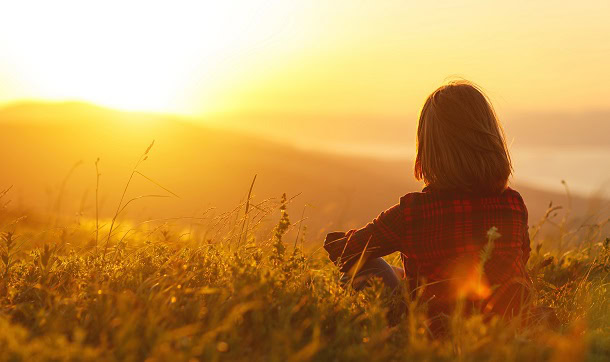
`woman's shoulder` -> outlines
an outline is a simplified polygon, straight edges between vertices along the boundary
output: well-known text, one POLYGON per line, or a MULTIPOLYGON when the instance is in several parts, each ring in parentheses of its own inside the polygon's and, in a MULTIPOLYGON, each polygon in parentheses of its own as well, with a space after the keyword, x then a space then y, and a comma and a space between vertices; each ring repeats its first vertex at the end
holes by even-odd
POLYGON ((400 198, 400 204, 403 206, 408 206, 412 207, 432 203, 436 203, 446 201, 451 201, 460 200, 464 201, 472 199, 504 199, 513 204, 519 204, 525 207, 525 203, 520 193, 511 187, 507 187, 499 194, 480 194, 457 190, 443 190, 435 189, 427 186, 418 192, 411 192, 406 194, 400 198))
POLYGON ((430 195, 426 195, 424 191, 423 190, 420 192, 411 192, 406 194, 401 197, 400 198, 400 205, 403 206, 412 206, 416 205, 420 203, 430 195))
POLYGON ((523 211, 527 216, 527 208, 525 202, 523 198, 519 192, 509 187, 508 187, 503 191, 502 196, 508 200, 512 208, 518 211, 523 211))
POLYGON ((501 196, 508 198, 514 199, 522 203, 524 203, 524 200, 520 193, 514 189, 510 187, 508 187, 502 192, 501 196))

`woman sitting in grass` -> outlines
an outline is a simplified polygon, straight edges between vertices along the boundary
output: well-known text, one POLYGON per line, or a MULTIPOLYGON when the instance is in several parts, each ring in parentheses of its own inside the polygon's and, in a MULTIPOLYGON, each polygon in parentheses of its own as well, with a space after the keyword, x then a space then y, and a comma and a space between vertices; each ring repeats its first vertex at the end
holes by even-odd
POLYGON ((426 185, 422 191, 405 194, 398 204, 385 211, 363 228, 328 235, 324 246, 333 262, 344 272, 344 280, 353 282, 353 287, 357 289, 364 287, 371 276, 380 276, 386 286, 393 288, 399 285, 399 278, 407 278, 411 292, 424 287, 422 297, 428 304, 428 310, 431 317, 442 313, 451 314, 458 304, 467 311, 477 309, 486 314, 508 317, 517 315, 524 305, 531 284, 525 266, 530 254, 527 209, 520 194, 508 186, 508 179, 512 171, 511 161, 502 129, 489 99, 474 85, 464 80, 440 87, 428 97, 421 111, 417 133, 417 153, 414 171, 415 177, 426 185), (397 251, 401 253, 404 269, 390 267, 381 257, 397 251))

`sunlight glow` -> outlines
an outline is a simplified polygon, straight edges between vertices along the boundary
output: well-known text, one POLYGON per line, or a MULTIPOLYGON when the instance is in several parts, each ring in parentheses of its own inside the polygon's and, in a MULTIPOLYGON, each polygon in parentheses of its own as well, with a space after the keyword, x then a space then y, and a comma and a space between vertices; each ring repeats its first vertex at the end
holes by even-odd
POLYGON ((49 100, 81 100, 121 109, 169 112, 199 116, 249 114, 259 112, 266 117, 271 113, 293 118, 300 115, 351 117, 366 114, 404 119, 416 113, 426 95, 450 76, 461 76, 483 85, 499 110, 572 111, 607 108, 606 90, 610 77, 606 70, 610 49, 608 15, 610 3, 602 0, 589 0, 552 4, 519 0, 504 3, 480 0, 424 2, 391 0, 381 2, 345 0, 308 2, 271 0, 215 1, 77 1, 73 0, 43 1, 24 0, 3 3, 0 21, 0 104, 25 98, 49 100))
MULTIPOLYGON (((289 13, 291 6, 277 2, 193 2, 103 1, 92 7, 91 2, 62 0, 53 2, 20 1, 7 3, 3 7, 4 16, 0 28, 0 49, 8 56, 0 60, 1 71, 11 70, 11 78, 18 78, 22 87, 31 90, 25 96, 53 100, 81 100, 122 109, 185 113, 193 112, 191 105, 195 103, 201 107, 210 102, 216 88, 229 81, 231 68, 235 68, 238 60, 262 47, 285 22, 290 20, 289 13)), ((3 81, 0 87, 0 97, 5 90, 1 89, 10 85, 3 81)))

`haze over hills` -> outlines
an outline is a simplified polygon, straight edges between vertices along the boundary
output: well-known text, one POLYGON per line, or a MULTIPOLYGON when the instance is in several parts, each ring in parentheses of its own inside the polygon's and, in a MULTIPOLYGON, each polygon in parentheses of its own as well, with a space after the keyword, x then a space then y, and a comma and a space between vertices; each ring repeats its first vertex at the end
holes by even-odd
MULTIPOLYGON (((500 112, 500 119, 504 127, 515 165, 515 176, 517 180, 541 188, 563 193, 562 179, 566 180, 574 192, 585 195, 602 190, 610 198, 610 171, 599 165, 610 165, 610 146, 607 136, 610 132, 610 111, 583 110, 579 111, 551 112, 536 111, 526 112, 500 112)), ((399 115, 368 114, 336 115, 308 113, 247 112, 212 116, 211 120, 223 127, 248 132, 276 140, 289 139, 300 148, 311 150, 324 150, 334 153, 362 156, 372 156, 398 159, 413 158, 415 151, 415 135, 418 117, 417 109, 413 108, 410 112, 399 115), (333 132, 327 132, 328 125, 332 125, 333 132)))
MULTIPOLYGON (((247 112, 212 116, 211 119, 227 127, 255 132, 264 132, 278 138, 289 136, 297 138, 303 143, 311 143, 317 145, 333 142, 340 144, 385 144, 398 145, 407 143, 410 147, 414 142, 419 110, 414 108, 411 112, 393 116, 378 114, 331 115, 313 112, 309 113, 247 112), (336 131, 331 134, 321 132, 330 122, 336 131)), ((532 146, 595 146, 608 147, 608 134, 610 134, 610 110, 561 112, 515 112, 501 115, 501 119, 509 139, 513 139, 521 145, 532 146)))
MULTIPOLYGON (((286 133, 285 143, 216 127, 196 125, 181 118, 164 115, 116 111, 81 103, 21 103, 0 110, 0 167, 3 171, 0 189, 13 185, 10 195, 14 207, 43 212, 59 212, 69 216, 81 211, 86 217, 94 217, 95 161, 99 156, 101 177, 100 195, 101 213, 107 217, 112 215, 133 165, 154 138, 155 144, 147 161, 142 164, 141 171, 181 197, 143 200, 129 209, 126 217, 138 219, 199 215, 212 206, 220 212, 230 210, 244 200, 254 174, 258 175, 254 189, 254 201, 280 196, 285 191, 289 197, 300 194, 288 208, 293 220, 297 220, 305 204, 309 205, 305 215, 312 239, 319 238, 324 232, 362 226, 384 209, 395 204, 404 193, 421 190, 421 186, 412 176, 412 161, 350 156, 317 151, 307 151, 290 146, 290 133, 286 133)), ((543 214, 550 201, 560 205, 567 203, 564 195, 516 184, 530 208, 530 223, 537 221, 543 214)), ((166 193, 142 178, 136 178, 129 195, 166 193)), ((588 200, 575 196, 571 202, 577 212, 585 213, 588 200)))

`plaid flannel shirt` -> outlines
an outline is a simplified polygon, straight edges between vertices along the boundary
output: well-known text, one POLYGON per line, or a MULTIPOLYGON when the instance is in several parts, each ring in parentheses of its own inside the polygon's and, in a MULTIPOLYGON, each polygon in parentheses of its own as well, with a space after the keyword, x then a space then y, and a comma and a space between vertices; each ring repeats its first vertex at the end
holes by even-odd
POLYGON ((401 253, 406 275, 413 289, 422 280, 427 281, 427 297, 435 300, 431 307, 445 312, 456 289, 455 278, 466 278, 455 274, 455 265, 461 260, 472 260, 479 263, 481 252, 488 241, 488 232, 493 226, 501 236, 494 241, 491 257, 484 263, 484 276, 491 294, 484 297, 483 308, 505 314, 509 307, 517 308, 530 281, 525 266, 530 254, 530 246, 528 230, 528 211, 518 191, 508 188, 498 195, 480 195, 448 190, 436 190, 426 187, 420 192, 410 193, 400 198, 400 202, 382 213, 370 223, 362 228, 348 231, 344 236, 333 240, 330 233, 324 245, 331 260, 340 267, 342 272, 348 272, 359 260, 384 256, 397 251, 401 253))

